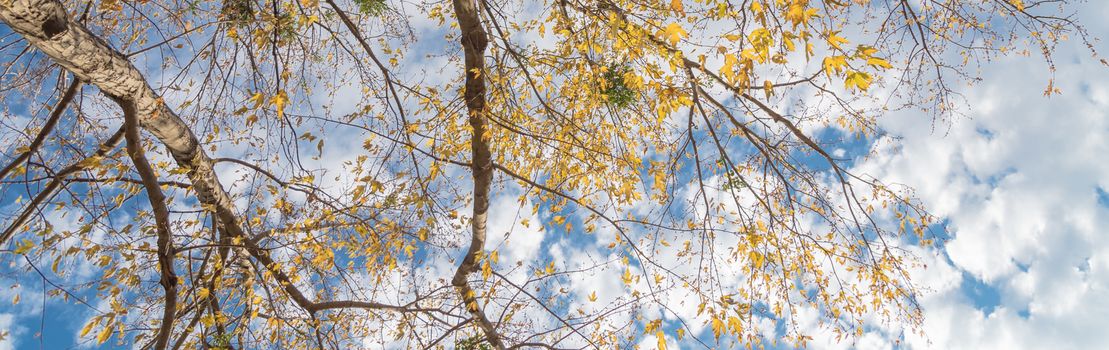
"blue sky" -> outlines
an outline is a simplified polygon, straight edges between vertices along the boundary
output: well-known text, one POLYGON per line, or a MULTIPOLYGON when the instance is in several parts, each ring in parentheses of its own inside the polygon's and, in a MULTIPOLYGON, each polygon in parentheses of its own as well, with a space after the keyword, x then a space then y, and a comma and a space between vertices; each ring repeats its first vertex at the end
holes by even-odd
MULTIPOLYGON (((1069 40, 1058 48, 1054 79, 1063 94, 1046 97, 1041 94, 1051 77, 1045 64, 1035 57, 1006 57, 983 65, 981 83, 959 88, 967 97, 963 117, 948 120, 935 129, 931 116, 909 111, 891 113, 880 120, 884 128, 900 147, 878 142, 876 156, 854 161, 855 170, 913 187, 926 205, 946 222, 950 239, 933 249, 918 249, 928 267, 912 270, 916 282, 927 291, 920 297, 925 313, 924 336, 909 334, 897 325, 874 325, 854 344, 821 336, 819 325, 811 323, 815 349, 1042 349, 1090 349, 1109 344, 1109 265, 1109 133, 1109 68, 1098 63, 1081 43, 1069 40)), ((57 349, 81 347, 76 334, 89 315, 88 307, 51 299, 43 306, 41 297, 42 279, 26 270, 22 259, 14 259, 0 270, 0 328, 10 334, 0 344, 0 349, 57 349), (22 301, 16 306, 9 302, 18 293, 22 301)), ((491 232, 513 231, 507 242, 494 240, 489 244, 503 248, 506 260, 571 261, 610 259, 569 250, 583 244, 542 234, 535 228, 519 229, 517 218, 491 218, 491 232)), ((1090 1, 1078 13, 1093 37, 1109 38, 1109 2, 1090 1)), ((600 289, 603 298, 618 298, 623 287, 609 288, 618 269, 564 283, 579 294, 600 289)), ((503 193, 492 203, 495 209, 519 211, 533 222, 548 214, 530 215, 532 202, 520 207, 514 193, 503 193)), ((671 339, 673 348, 688 348, 692 345, 671 339)), ((36 264, 51 278, 47 261, 36 264)), ((1109 46, 1097 41, 1094 46, 1106 54, 1109 46)), ((0 208, 13 208, 9 195, 0 208)), ((607 240, 599 238, 592 245, 607 245, 607 240)), ((854 144, 849 147, 872 147, 867 144, 854 144)))
MULTIPOLYGON (((926 317, 924 331, 929 337, 909 337, 908 348, 963 349, 1090 349, 1108 345, 1105 314, 1109 314, 1109 234, 1109 212, 1104 193, 1109 176, 1105 155, 1109 148, 1109 83, 1109 69, 1092 57, 1082 44, 1072 41, 1058 47, 1055 80, 1063 95, 1042 96, 1050 76, 1044 63, 1025 57, 1007 57, 985 65, 981 83, 962 89, 970 104, 963 109, 968 116, 950 121, 950 127, 932 129, 930 120, 910 113, 892 115, 881 122, 891 134, 901 136, 901 148, 881 151, 880 156, 859 166, 916 188, 927 206, 947 220, 951 238, 941 249, 927 251, 929 268, 914 273, 920 284, 933 290, 922 297, 926 317)), ((1093 36, 1105 38, 1109 33, 1102 19, 1109 14, 1109 3, 1089 2, 1078 12, 1093 36)), ((881 333, 873 335, 873 348, 889 348, 881 333)), ((1103 52, 1107 46, 1099 41, 1094 47, 1103 52)))

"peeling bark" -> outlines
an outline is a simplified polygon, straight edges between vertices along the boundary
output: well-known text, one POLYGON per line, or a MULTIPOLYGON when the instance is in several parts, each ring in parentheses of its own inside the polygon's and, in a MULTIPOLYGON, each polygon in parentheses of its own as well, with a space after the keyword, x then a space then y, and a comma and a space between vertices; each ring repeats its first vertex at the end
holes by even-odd
POLYGON ((452 280, 452 284, 458 291, 466 308, 474 317, 478 325, 486 335, 486 340, 497 349, 506 349, 502 338, 481 308, 476 298, 476 293, 467 281, 467 276, 478 269, 478 259, 483 250, 487 232, 487 219, 489 204, 489 190, 493 175, 493 164, 487 138, 485 65, 484 53, 488 43, 488 35, 481 22, 478 8, 479 4, 476 0, 453 0, 453 6, 461 33, 460 39, 464 52, 466 82, 463 96, 468 113, 468 121, 473 130, 471 141, 472 160, 471 164, 474 187, 473 215, 471 221, 471 240, 470 245, 452 280))
POLYGON ((148 84, 140 72, 125 56, 91 33, 81 24, 70 20, 62 3, 56 0, 0 0, 0 19, 29 43, 82 80, 97 87, 105 94, 133 108, 141 126, 156 137, 163 144, 180 167, 186 169, 194 190, 200 202, 216 211, 223 224, 230 226, 239 226, 233 211, 233 204, 215 176, 210 158, 199 146, 198 139, 185 122, 172 110, 164 104, 162 99, 148 84))
MULTIPOLYGON (((178 165, 187 171, 193 191, 202 205, 213 213, 219 225, 219 229, 231 238, 242 238, 247 252, 270 272, 293 302, 310 314, 324 310, 340 308, 357 308, 407 312, 421 309, 357 301, 313 302, 293 284, 290 276, 284 272, 266 251, 257 245, 257 241, 246 235, 229 195, 220 183, 213 169, 213 161, 202 148, 196 136, 186 123, 176 114, 148 84, 141 72, 121 53, 93 34, 81 24, 70 20, 62 3, 56 0, 0 0, 0 19, 32 45, 82 80, 97 87, 127 111, 135 115, 140 126, 153 135, 164 145, 178 165)), ((13 225, 0 238, 0 244, 12 235, 18 225, 13 225)), ((118 134, 112 138, 118 140, 118 134)))

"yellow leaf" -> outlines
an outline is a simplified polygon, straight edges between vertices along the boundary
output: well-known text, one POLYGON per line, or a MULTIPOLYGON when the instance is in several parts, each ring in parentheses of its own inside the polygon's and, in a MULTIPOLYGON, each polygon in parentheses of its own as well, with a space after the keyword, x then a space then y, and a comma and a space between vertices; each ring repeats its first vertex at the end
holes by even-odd
POLYGON ((808 11, 801 3, 795 2, 789 6, 785 17, 796 27, 797 26, 808 21, 809 16, 812 12, 808 11))
POLYGON ((286 92, 282 90, 277 93, 270 101, 275 107, 278 116, 282 116, 284 112, 284 108, 287 102, 287 97, 286 92))
POLYGON ((17 254, 23 254, 29 251, 34 247, 34 243, 31 240, 27 239, 23 239, 17 247, 14 252, 17 254))
POLYGON ((20 301, 20 296, 21 295, 17 294, 13 297, 12 304, 14 305, 18 304, 20 301))
POLYGON ((97 323, 99 322, 95 319, 86 324, 80 331, 79 333, 79 337, 83 337, 87 335, 97 323))
POLYGON ((836 49, 841 49, 841 44, 845 44, 849 42, 848 40, 838 35, 838 32, 832 32, 828 34, 826 41, 827 40, 828 45, 836 49))
POLYGON ((724 61, 724 65, 721 67, 720 72, 729 83, 734 83, 738 75, 735 71, 735 65, 740 61, 737 57, 731 54, 725 54, 724 61))
POLYGON ((872 57, 867 59, 867 64, 871 66, 876 68, 887 69, 892 68, 888 61, 880 58, 872 57))
POLYGON ((753 250, 749 252, 748 256, 750 260, 752 265, 753 265, 757 268, 761 268, 763 266, 764 258, 763 254, 753 250))
POLYGON ((491 278, 492 272, 492 267, 488 260, 486 260, 482 265, 482 276, 483 280, 488 280, 490 276, 491 278))
POLYGON ((657 339, 658 349, 659 350, 667 350, 665 336, 663 331, 660 330, 655 333, 657 339))
POLYGON ((261 106, 264 102, 264 96, 261 92, 257 92, 248 100, 253 103, 253 108, 257 108, 261 106))
POLYGON ((755 1, 751 3, 750 7, 751 11, 757 14, 762 12, 763 10, 763 6, 760 1, 755 1))
POLYGON ((845 81, 845 85, 847 89, 858 89, 859 91, 863 91, 867 90, 873 78, 868 74, 864 72, 849 72, 845 81))
POLYGON ((98 333, 96 340, 97 340, 97 345, 102 344, 108 340, 112 334, 113 332, 111 327, 109 326, 110 327, 106 327, 98 333))
POLYGON ((687 36, 687 32, 679 25, 676 23, 670 23, 663 31, 664 35, 671 45, 676 45, 683 37, 687 36))
POLYGON ((725 329, 725 325, 723 321, 718 318, 714 317, 713 318, 711 323, 711 327, 715 338, 719 338, 722 333, 725 329))
POLYGON ((739 318, 732 316, 733 317, 729 317, 728 322, 729 326, 737 335, 741 334, 743 329, 741 320, 739 318))
POLYGON ((672 11, 677 12, 684 13, 684 9, 683 7, 682 0, 671 0, 671 2, 670 6, 672 11))
POLYGON ((201 288, 197 289, 197 299, 203 299, 207 298, 210 292, 207 288, 201 288))
POLYGON ((588 297, 589 301, 591 302, 595 302, 597 299, 596 293, 594 290, 588 297))
POLYGON ((872 56, 879 51, 875 48, 864 45, 859 45, 857 48, 857 56, 860 58, 868 58, 872 56))
POLYGON ((753 60, 757 60, 760 63, 765 63, 770 56, 771 45, 773 45, 775 41, 771 31, 765 28, 757 28, 748 35, 748 40, 752 43, 752 48, 745 50, 740 55, 753 60))
POLYGON ((823 65, 826 75, 830 76, 834 73, 838 75, 843 71, 846 64, 846 56, 837 56, 824 57, 823 65))

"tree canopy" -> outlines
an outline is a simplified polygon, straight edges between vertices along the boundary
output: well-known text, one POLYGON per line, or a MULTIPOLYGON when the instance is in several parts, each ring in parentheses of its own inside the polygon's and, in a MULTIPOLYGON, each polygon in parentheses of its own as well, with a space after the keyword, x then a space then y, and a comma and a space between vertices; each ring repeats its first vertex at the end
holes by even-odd
POLYGON ((849 343, 874 323, 920 324, 919 287, 909 277, 917 248, 934 244, 942 228, 905 186, 874 177, 852 166, 885 139, 878 120, 891 111, 915 110, 941 127, 965 101, 952 87, 975 83, 977 65, 1002 55, 1030 55, 1051 63, 1053 47, 1063 39, 1092 41, 1071 17, 1068 1, 998 0, 622 0, 478 1, 310 0, 138 1, 0 0, 0 49, 3 139, 0 176, 4 256, 14 275, 39 276, 51 286, 44 296, 70 303, 89 316, 78 336, 91 343, 133 344, 139 348, 347 348, 366 343, 418 349, 623 348, 641 344, 724 348, 782 343, 802 347, 811 337, 798 324, 809 317, 849 343))

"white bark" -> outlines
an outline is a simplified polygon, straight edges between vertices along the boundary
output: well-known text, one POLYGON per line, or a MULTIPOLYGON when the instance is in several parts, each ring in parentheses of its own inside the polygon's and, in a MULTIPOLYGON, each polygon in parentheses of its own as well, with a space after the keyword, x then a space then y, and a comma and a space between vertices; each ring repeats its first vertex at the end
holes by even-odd
POLYGON ((246 237, 241 225, 241 221, 228 194, 221 185, 213 169, 213 161, 204 150, 193 132, 147 83, 143 75, 126 57, 89 31, 81 24, 70 20, 61 2, 54 0, 0 0, 0 19, 36 48, 87 83, 98 87, 129 113, 133 111, 142 128, 154 135, 167 149, 178 165, 187 171, 191 186, 201 204, 213 211, 221 229, 231 237, 242 237, 247 251, 275 276, 277 282, 295 303, 310 314, 325 310, 340 308, 355 308, 409 312, 429 310, 358 301, 313 302, 291 282, 290 276, 280 269, 267 251, 261 249, 251 237, 246 237))
POLYGON ((216 206, 231 213, 232 203, 213 172, 211 159, 199 146, 198 140, 191 130, 175 112, 164 104, 161 97, 149 86, 139 70, 120 53, 91 33, 82 25, 70 19, 62 3, 56 0, 0 0, 0 19, 37 49, 77 76, 113 98, 133 105, 142 127, 164 144, 180 167, 187 169, 195 192, 203 204, 216 206))

